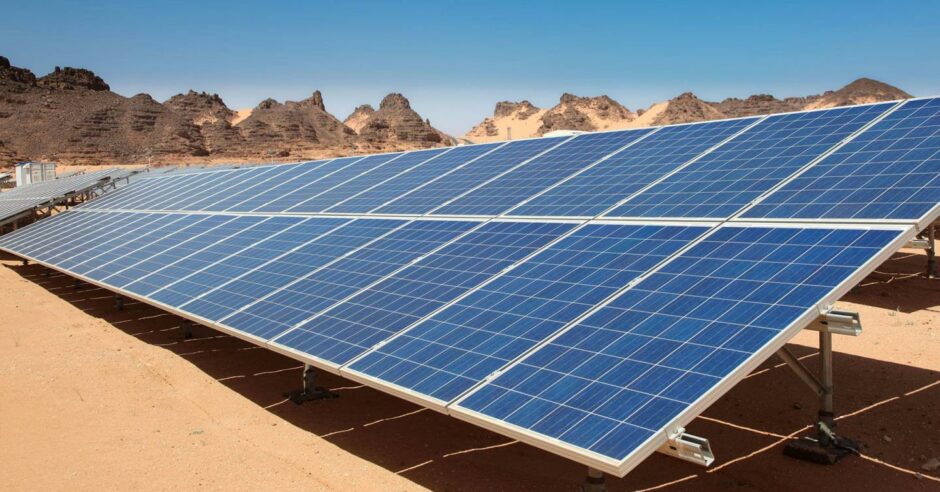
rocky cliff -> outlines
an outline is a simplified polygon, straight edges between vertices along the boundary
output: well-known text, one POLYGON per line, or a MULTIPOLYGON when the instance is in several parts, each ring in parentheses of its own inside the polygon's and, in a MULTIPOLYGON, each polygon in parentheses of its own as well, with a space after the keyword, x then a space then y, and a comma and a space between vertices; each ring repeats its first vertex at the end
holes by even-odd
POLYGON ((391 145, 414 145, 428 147, 454 144, 454 140, 449 136, 433 128, 428 120, 424 119, 410 107, 409 101, 399 93, 393 93, 386 96, 381 102, 378 110, 367 115, 367 110, 360 113, 358 136, 375 150, 391 145))
POLYGON ((717 102, 704 101, 688 91, 670 100, 657 103, 634 113, 607 96, 588 98, 564 94, 557 105, 547 110, 537 108, 527 101, 518 103, 498 102, 493 116, 485 119, 462 138, 472 142, 480 142, 540 136, 550 131, 561 130, 589 131, 662 125, 785 112, 903 99, 913 96, 893 86, 863 77, 838 90, 816 95, 779 99, 767 94, 752 95, 744 99, 730 98, 717 102))
POLYGON ((0 56, 0 167, 24 159, 53 160, 67 164, 120 164, 148 162, 157 159, 165 161, 258 160, 273 158, 301 159, 369 152, 398 150, 445 145, 453 141, 410 108, 409 101, 399 94, 388 95, 379 110, 366 115, 364 110, 358 128, 350 128, 327 111, 322 94, 318 90, 302 101, 279 102, 272 99, 263 101, 249 113, 232 111, 217 94, 191 91, 176 95, 161 103, 143 93, 129 98, 114 93, 103 79, 89 70, 65 67, 39 78, 27 69, 13 66, 6 58, 0 56))

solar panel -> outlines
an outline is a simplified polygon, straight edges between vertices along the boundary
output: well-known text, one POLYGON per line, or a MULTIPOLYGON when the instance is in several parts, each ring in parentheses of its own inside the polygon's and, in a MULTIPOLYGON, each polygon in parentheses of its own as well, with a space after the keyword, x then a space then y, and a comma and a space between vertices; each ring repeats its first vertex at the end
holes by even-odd
POLYGON ((405 328, 483 282, 496 273, 534 252, 571 229, 572 223, 489 222, 376 284, 325 311, 276 338, 274 342, 279 346, 305 354, 319 361, 325 366, 339 366, 396 332, 405 328))
POLYGON ((564 179, 595 162, 626 147, 651 133, 652 129, 631 130, 595 133, 578 135, 570 141, 535 158, 444 206, 433 211, 437 214, 450 215, 497 215, 509 209, 542 190, 564 179))
POLYGON ((39 182, 17 187, 0 193, 0 224, 14 222, 27 213, 38 207, 43 207, 59 203, 71 195, 85 192, 94 189, 105 191, 98 186, 107 183, 111 183, 111 188, 116 187, 116 180, 128 177, 129 172, 122 169, 105 169, 98 171, 76 174, 47 181, 39 182))
MULTIPOLYGON (((236 175, 238 171, 232 170, 227 171, 209 172, 155 179, 174 179, 178 185, 156 193, 148 193, 135 198, 118 208, 111 205, 103 200, 99 202, 95 201, 88 204, 87 208, 109 209, 122 210, 167 210, 179 208, 184 201, 203 196, 203 194, 236 175)), ((136 189, 137 185, 132 188, 136 189)))
POLYGON ((266 166, 234 170, 223 178, 217 180, 202 193, 180 196, 173 202, 164 202, 161 209, 168 210, 203 211, 212 209, 213 205, 231 195, 260 182, 264 182, 269 176, 275 175, 283 170, 283 166, 266 166))
MULTIPOLYGON (((179 293, 164 291, 154 294, 154 298, 168 302, 180 302, 180 308, 208 319, 224 322, 230 317, 286 287, 300 281, 314 271, 331 263, 369 243, 377 240, 405 224, 406 221, 373 219, 363 219, 354 221, 304 243, 267 263, 261 267, 229 282, 195 296, 187 291, 188 297, 179 298, 179 293)), ((261 337, 260 331, 251 331, 244 327, 240 330, 261 337)))
POLYGON ((816 164, 744 213, 743 217, 755 219, 815 219, 916 220, 923 224, 928 213, 935 210, 940 192, 940 98, 909 101, 848 143, 816 164))
POLYGON ((425 214, 434 209, 524 162, 568 140, 568 136, 514 141, 510 142, 464 166, 455 169, 451 172, 434 179, 372 212, 383 214, 425 214))
POLYGON ((380 183, 414 167, 419 166, 430 159, 434 159, 451 149, 433 149, 410 152, 392 160, 383 165, 349 180, 314 197, 299 205, 290 211, 307 212, 321 212, 344 200, 348 199, 362 191, 380 183))
POLYGON ((252 203, 261 204, 249 210, 255 212, 281 212, 324 190, 328 187, 326 180, 362 159, 362 156, 341 158, 329 161, 306 173, 290 181, 274 186, 252 198, 252 203))
POLYGON ((339 202, 334 206, 328 209, 327 212, 344 213, 367 213, 405 194, 418 187, 463 165, 470 163, 475 159, 503 144, 495 143, 457 147, 420 166, 403 173, 345 200, 339 202))
POLYGON ((61 234, 70 232, 77 229, 102 215, 95 213, 78 214, 72 213, 62 213, 32 224, 28 227, 13 232, 0 237, 0 244, 13 248, 22 253, 29 255, 35 254, 38 249, 48 244, 61 244, 61 234))
POLYGON ((443 405, 547 338, 708 230, 704 227, 604 224, 590 224, 573 232, 526 261, 442 310, 389 340, 348 366, 342 373, 354 377, 358 373, 411 390, 443 405))
POLYGON ((591 217, 600 214, 637 191, 756 122, 758 118, 735 119, 664 127, 640 141, 587 169, 573 178, 545 191, 507 213, 512 216, 576 216, 591 217))
POLYGON ((349 222, 345 220, 312 218, 294 222, 283 223, 286 227, 280 225, 264 238, 232 253, 228 256, 202 268, 191 268, 181 271, 185 266, 178 263, 173 264, 174 272, 157 270, 136 280, 129 278, 125 288, 136 293, 157 297, 164 303, 174 306, 180 306, 233 282, 294 251, 349 222))
POLYGON ((340 302, 434 249, 438 248, 479 223, 466 221, 438 221, 434 220, 409 223, 354 251, 316 270, 266 297, 247 306, 225 319, 225 323, 234 328, 261 336, 283 332, 336 303, 340 302))
POLYGON ((212 211, 249 211, 262 204, 252 200, 257 196, 268 191, 274 186, 280 183, 291 181, 319 167, 324 161, 306 163, 275 166, 272 172, 264 175, 261 179, 257 179, 255 183, 241 189, 237 189, 228 193, 223 197, 210 203, 201 209, 212 211))
POLYGON ((159 274, 179 278, 182 273, 211 265, 254 243, 281 232, 303 221, 299 218, 285 217, 252 217, 246 216, 234 218, 204 231, 200 217, 184 216, 179 221, 166 226, 166 230, 158 230, 146 233, 119 246, 112 246, 104 258, 109 260, 84 274, 96 280, 105 280, 109 283, 121 287, 138 280, 138 276, 127 270, 155 258, 169 265, 159 270, 159 274), (163 238, 172 235, 174 228, 184 233, 173 237, 174 245, 163 238))
POLYGON ((100 244, 110 241, 115 236, 129 231, 133 232, 142 227, 146 228, 151 223, 161 217, 157 215, 137 214, 129 213, 101 215, 93 221, 85 223, 75 231, 76 235, 67 241, 63 241, 59 238, 37 247, 30 254, 40 260, 60 264, 67 268, 81 261, 85 254, 100 244))
POLYGON ((146 197, 153 197, 157 193, 164 192, 174 189, 175 185, 185 179, 185 176, 161 176, 159 177, 149 177, 135 181, 133 186, 121 189, 117 191, 83 204, 83 210, 96 209, 102 210, 107 209, 130 210, 135 208, 131 204, 142 200, 146 197))
POLYGON ((626 217, 727 218, 879 116, 892 107, 893 103, 877 104, 770 116, 688 166, 680 169, 607 214, 608 217, 626 217))
POLYGON ((178 240, 180 231, 188 231, 190 226, 205 220, 206 216, 195 216, 183 214, 154 214, 152 215, 139 215, 142 220, 134 221, 132 227, 122 223, 120 231, 116 230, 109 234, 101 236, 107 241, 99 241, 85 250, 82 256, 68 259, 76 263, 69 263, 69 270, 97 279, 107 276, 107 272, 128 261, 123 255, 133 255, 139 248, 160 251, 176 245, 165 240, 169 235, 178 240))
POLYGON ((540 446, 575 454, 605 470, 622 474, 666 441, 666 426, 677 421, 681 426, 731 386, 727 378, 743 376, 817 316, 819 307, 836 299, 901 244, 908 235, 901 229, 844 229, 758 226, 750 227, 724 226, 614 299, 475 390, 450 409, 451 413, 540 446))
POLYGON ((296 204, 283 210, 289 212, 318 212, 320 205, 316 200, 319 196, 345 184, 364 174, 372 171, 379 167, 403 157, 402 153, 369 155, 330 175, 317 182, 316 188, 308 191, 315 191, 296 204))

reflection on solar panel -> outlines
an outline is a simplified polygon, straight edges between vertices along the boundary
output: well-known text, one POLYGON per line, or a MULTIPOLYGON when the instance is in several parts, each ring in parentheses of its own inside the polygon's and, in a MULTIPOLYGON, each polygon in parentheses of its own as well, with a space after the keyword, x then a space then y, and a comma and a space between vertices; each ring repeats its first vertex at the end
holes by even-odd
MULTIPOLYGON (((127 278, 126 288, 133 292, 150 295, 170 305, 181 306, 218 289, 223 289, 229 284, 300 248, 304 245, 347 223, 347 221, 330 219, 308 219, 299 221, 292 220, 275 224, 270 234, 252 243, 205 268, 197 269, 191 268, 187 269, 179 262, 174 262, 172 268, 158 269, 135 280, 132 272, 127 278)), ((198 304, 194 304, 188 310, 194 314, 209 315, 205 311, 197 309, 198 304)))
POLYGON ((371 187, 436 157, 450 149, 433 149, 427 150, 410 152, 392 160, 370 172, 364 173, 324 192, 319 194, 289 211, 315 212, 321 212, 371 187))
POLYGON ((362 175, 381 167, 387 163, 396 161, 404 155, 400 153, 367 156, 332 174, 318 181, 316 189, 307 191, 315 191, 296 204, 283 210, 289 212, 317 212, 321 210, 321 204, 316 200, 322 195, 344 185, 362 175))
POLYGON ((564 145, 545 153, 480 187, 439 209, 435 213, 447 215, 498 215, 540 191, 571 175, 596 161, 616 152, 650 133, 651 129, 643 129, 578 135, 564 145))
POLYGON ((272 327, 246 323, 244 318, 237 315, 243 310, 275 293, 284 287, 294 284, 314 271, 369 243, 377 240, 404 224, 404 221, 380 220, 359 220, 351 222, 302 243, 256 269, 208 291, 203 290, 176 292, 165 290, 155 293, 154 298, 169 303, 178 303, 181 308, 206 318, 224 322, 229 326, 235 326, 228 323, 239 323, 240 330, 258 337, 265 337, 272 327), (231 322, 228 317, 235 317, 231 322))
POLYGON ((420 166, 364 191, 348 199, 339 202, 334 206, 328 209, 327 212, 346 213, 366 213, 383 205, 407 193, 413 189, 458 167, 473 162, 473 160, 503 144, 485 144, 453 148, 446 153, 420 166))
POLYGON ((591 217, 601 213, 655 180, 658 179, 757 121, 757 117, 665 127, 569 180, 550 189, 509 212, 512 216, 578 216, 591 217))
POLYGON ((295 358, 618 475, 626 473, 807 324, 863 276, 940 215, 938 98, 771 116, 300 163, 151 176, 84 205, 0 237, 0 248, 295 358))
POLYGON ((773 187, 888 110, 893 104, 880 104, 770 116, 718 148, 636 196, 606 215, 621 217, 727 218, 773 187))
POLYGON ((818 163, 742 215, 749 218, 844 219, 921 219, 936 206, 940 192, 940 99, 912 100, 889 115, 861 135, 818 163))
POLYGON ((708 227, 678 227, 602 224, 591 224, 573 233, 459 301, 397 336, 352 364, 349 369, 406 388, 444 403, 459 395, 558 330, 706 231, 708 227))
POLYGON ((427 213, 462 195, 478 186, 528 160, 566 141, 569 137, 557 137, 516 141, 506 144, 465 166, 457 168, 387 204, 374 211, 375 213, 390 214, 422 214, 427 213))
POLYGON ((264 298, 245 307, 224 320, 227 324, 238 329, 256 334, 260 330, 271 333, 285 331, 336 303, 341 301, 430 251, 443 245, 478 224, 473 222, 435 221, 421 221, 408 224, 396 229, 361 248, 318 269, 264 298))
POLYGON ((695 416, 693 405, 730 375, 743 376, 760 361, 754 354, 770 355, 802 326, 797 321, 818 316, 817 306, 836 299, 851 286, 850 281, 861 266, 899 246, 902 230, 774 228, 760 227, 723 227, 648 277, 463 399, 450 411, 468 415, 549 446, 573 450, 606 469, 622 467, 635 454, 656 449, 667 440, 662 428, 687 415, 695 416))
POLYGON ((483 282, 490 277, 571 229, 572 225, 563 223, 534 223, 492 222, 474 230, 426 257, 315 317, 275 339, 278 345, 301 352, 331 364, 340 365, 398 331, 405 328, 483 282))

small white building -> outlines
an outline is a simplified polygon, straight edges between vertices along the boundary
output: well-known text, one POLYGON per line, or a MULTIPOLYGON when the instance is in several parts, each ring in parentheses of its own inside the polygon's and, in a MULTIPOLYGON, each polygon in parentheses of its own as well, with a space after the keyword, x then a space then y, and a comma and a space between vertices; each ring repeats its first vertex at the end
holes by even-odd
POLYGON ((34 183, 45 181, 50 181, 56 179, 56 163, 50 163, 28 162, 22 162, 15 165, 15 172, 16 186, 19 187, 34 183))

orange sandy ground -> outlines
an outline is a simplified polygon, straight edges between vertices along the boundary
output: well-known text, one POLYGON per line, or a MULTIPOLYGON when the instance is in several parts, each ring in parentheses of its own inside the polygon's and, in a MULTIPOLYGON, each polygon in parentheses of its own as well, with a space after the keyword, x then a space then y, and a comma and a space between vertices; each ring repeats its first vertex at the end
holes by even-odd
MULTIPOLYGON (((342 397, 299 406, 285 401, 281 393, 299 386, 301 364, 204 327, 195 327, 195 339, 180 341, 179 318, 139 303, 128 303, 124 311, 116 311, 111 293, 87 285, 75 291, 70 278, 2 256, 0 273, 0 490, 176 490, 207 489, 266 490, 333 489, 376 490, 577 490, 585 473, 584 466, 334 376, 323 375, 320 381, 342 397)), ((861 311, 865 332, 860 338, 836 337, 836 402, 841 432, 865 443, 862 457, 850 457, 832 468, 800 462, 782 456, 783 442, 807 429, 817 408, 814 394, 774 357, 688 426, 690 432, 710 439, 718 461, 709 470, 655 453, 624 479, 608 477, 608 489, 707 490, 940 490, 940 473, 920 470, 927 458, 940 456, 940 283, 918 276, 925 258, 918 253, 900 252, 841 301, 839 307, 861 311)), ((803 332, 789 347, 814 367, 815 332, 803 332)))

